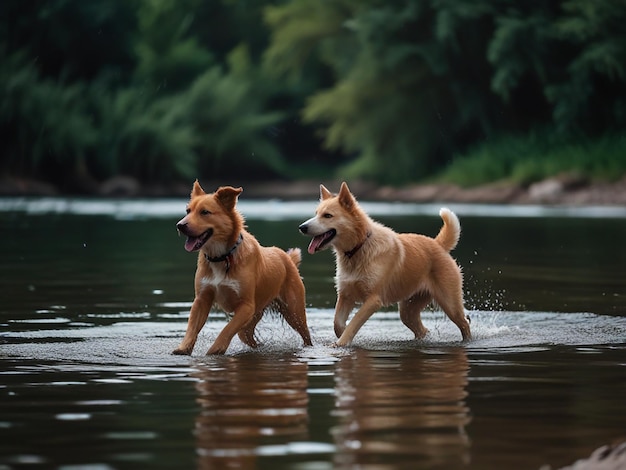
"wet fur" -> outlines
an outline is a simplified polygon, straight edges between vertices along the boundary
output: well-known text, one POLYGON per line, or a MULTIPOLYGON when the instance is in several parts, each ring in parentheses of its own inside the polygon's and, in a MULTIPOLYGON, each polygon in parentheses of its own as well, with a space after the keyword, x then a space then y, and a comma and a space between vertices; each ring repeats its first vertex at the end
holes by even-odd
POLYGON ((470 327, 464 313, 462 293, 462 277, 461 270, 449 253, 457 244, 460 234, 460 226, 457 216, 447 209, 439 211, 444 224, 436 238, 410 233, 399 234, 372 219, 362 210, 344 181, 338 194, 334 195, 321 184, 320 189, 320 200, 315 216, 302 224, 299 230, 313 239, 308 252, 314 252, 333 247, 336 260, 336 287, 338 296, 335 311, 334 326, 338 346, 348 345, 369 317, 383 306, 398 303, 401 321, 414 333, 416 338, 422 338, 429 332, 421 320, 421 310, 434 300, 458 327, 464 340, 471 339, 470 327), (346 327, 348 317, 356 305, 361 306, 346 327), (333 238, 320 245, 325 236, 333 238))
POLYGON ((267 309, 277 310, 291 327, 301 335, 305 345, 312 345, 305 315, 305 290, 298 268, 301 258, 300 249, 293 249, 286 252, 276 247, 264 247, 245 229, 243 218, 236 208, 236 201, 243 188, 221 187, 214 193, 206 194, 196 180, 193 186, 186 216, 177 223, 178 231, 187 236, 186 249, 190 251, 199 251, 195 279, 195 297, 192 305, 185 336, 173 353, 188 355, 192 353, 199 333, 206 321, 213 304, 233 315, 206 354, 224 354, 235 334, 249 347, 256 347, 255 328, 267 309), (222 257, 236 245, 240 233, 244 238, 224 261, 209 261, 207 257, 215 259, 222 257), (197 247, 208 236, 202 245, 197 247))

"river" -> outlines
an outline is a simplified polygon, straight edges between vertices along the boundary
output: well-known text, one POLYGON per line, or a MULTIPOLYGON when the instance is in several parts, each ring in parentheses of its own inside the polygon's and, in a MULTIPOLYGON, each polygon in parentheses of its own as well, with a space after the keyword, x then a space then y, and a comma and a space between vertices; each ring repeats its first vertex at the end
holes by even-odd
MULTIPOLYGON (((333 348, 334 264, 332 253, 306 254, 307 239, 298 233, 298 224, 312 215, 316 202, 241 201, 239 207, 251 232, 265 245, 303 248, 302 274, 307 290, 307 313, 314 346, 303 349, 300 338, 277 316, 267 315, 257 328, 262 345, 253 351, 235 338, 224 357, 203 356, 227 319, 221 312, 211 314, 191 358, 170 355, 183 336, 193 295, 194 255, 186 252, 174 226, 184 213, 185 200, 104 200, 49 198, 0 199, 1 266, 0 347, 0 468, 119 469, 125 468, 394 469, 540 469, 544 464, 556 468, 573 463, 601 445, 626 436, 626 246, 626 208, 569 208, 530 206, 449 205, 459 216, 464 231, 454 255, 464 271, 466 307, 472 321, 473 341, 461 345, 457 328, 435 307, 422 316, 431 333, 420 342, 400 322, 396 307, 377 312, 363 327, 350 348, 333 348)), ((441 224, 438 205, 363 203, 373 217, 399 231, 412 231, 434 236, 441 224)))

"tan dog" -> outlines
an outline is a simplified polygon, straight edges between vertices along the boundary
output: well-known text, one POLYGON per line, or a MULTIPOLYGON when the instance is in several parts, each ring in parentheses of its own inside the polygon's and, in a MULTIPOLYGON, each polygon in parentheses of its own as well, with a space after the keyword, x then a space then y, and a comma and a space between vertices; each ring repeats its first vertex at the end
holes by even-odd
POLYGON ((320 185, 320 200, 315 216, 298 227, 302 233, 313 237, 308 248, 310 254, 332 246, 336 256, 336 286, 338 295, 334 323, 338 346, 348 345, 368 318, 383 306, 398 303, 401 320, 414 333, 416 338, 422 338, 429 332, 422 323, 420 315, 423 308, 434 299, 460 330, 464 341, 471 339, 470 327, 464 313, 462 294, 462 277, 460 269, 449 253, 457 244, 460 234, 460 224, 456 215, 447 209, 441 209, 440 214, 445 223, 436 238, 415 234, 397 234, 391 229, 371 219, 360 207, 344 181, 338 194, 334 196, 324 186, 320 185), (361 304, 360 308, 346 327, 347 318, 356 304, 361 304))
POLYGON ((196 179, 187 209, 187 215, 177 223, 177 230, 187 236, 185 247, 188 252, 199 251, 195 281, 195 298, 192 306, 185 336, 181 343, 172 353, 189 355, 214 303, 226 312, 233 315, 206 354, 224 354, 234 335, 238 334, 243 342, 251 347, 258 346, 254 337, 255 327, 267 309, 279 311, 290 326, 299 333, 306 345, 312 345, 305 315, 305 289, 297 267, 301 260, 300 249, 293 249, 286 252, 276 247, 263 247, 244 227, 244 219, 235 207, 242 188, 221 187, 213 194, 205 193, 196 179))

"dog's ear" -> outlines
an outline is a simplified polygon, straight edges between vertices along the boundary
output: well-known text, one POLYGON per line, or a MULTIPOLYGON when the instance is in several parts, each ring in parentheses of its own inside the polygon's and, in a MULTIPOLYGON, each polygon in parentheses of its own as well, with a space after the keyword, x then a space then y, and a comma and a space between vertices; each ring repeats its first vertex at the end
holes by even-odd
POLYGON ((355 198, 350 191, 347 184, 344 182, 342 182, 340 190, 338 194, 339 201, 343 206, 347 208, 351 208, 356 202, 355 198))
POLYGON ((331 198, 332 197, 332 193, 322 184, 320 184, 320 201, 331 198))
POLYGON ((221 187, 216 191, 215 196, 218 202, 227 210, 231 210, 236 206, 238 196, 243 192, 243 187, 236 188, 229 186, 224 186, 226 187, 221 187))
POLYGON ((200 185, 197 179, 196 179, 193 185, 192 191, 191 194, 191 198, 198 196, 204 195, 206 194, 205 192, 200 185))

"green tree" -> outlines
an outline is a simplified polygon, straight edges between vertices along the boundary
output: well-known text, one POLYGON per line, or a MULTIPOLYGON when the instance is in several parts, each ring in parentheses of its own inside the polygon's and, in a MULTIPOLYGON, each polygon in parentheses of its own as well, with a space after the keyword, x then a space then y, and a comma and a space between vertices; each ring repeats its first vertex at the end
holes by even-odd
POLYGON ((588 1, 584 0, 516 2, 505 0, 407 0, 383 3, 374 0, 325 2, 310 0, 294 0, 266 9, 266 20, 273 34, 265 59, 268 68, 296 80, 315 63, 320 76, 325 67, 332 71, 332 82, 324 89, 315 89, 301 111, 307 122, 321 125, 326 146, 356 155, 354 162, 343 170, 342 175, 398 183, 420 179, 479 142, 502 135, 527 135, 538 129, 595 135, 625 126, 624 84, 626 3, 615 0, 588 1))
POLYGON ((197 157, 195 150, 198 140, 194 128, 188 123, 183 109, 177 105, 178 97, 156 97, 142 92, 136 88, 125 88, 113 91, 95 86, 90 90, 90 98, 93 105, 94 124, 98 129, 98 144, 94 150, 97 167, 96 173, 101 179, 120 174, 133 176, 144 182, 169 182, 184 178, 189 179, 197 177, 197 157))
POLYGON ((24 53, 5 54, 0 52, 0 89, 4 90, 5 95, 0 104, 0 134, 3 145, 2 171, 25 176, 34 175, 62 183, 69 190, 74 190, 91 180, 88 164, 89 153, 96 141, 96 132, 89 119, 83 96, 86 88, 80 84, 69 85, 40 77, 35 67, 28 61, 24 53))
MULTIPOLYGON (((72 191, 94 191, 96 182, 117 174, 132 175, 146 182, 161 182, 206 175, 217 178, 237 173, 251 178, 288 173, 288 168, 268 130, 285 118, 283 114, 272 110, 271 98, 285 89, 268 79, 254 64, 250 49, 260 56, 264 31, 259 21, 253 28, 253 11, 248 12, 236 1, 207 2, 199 0, 131 0, 127 2, 62 0, 24 2, 8 0, 0 5, 0 49, 3 59, 0 69, 0 78, 5 96, 0 109, 0 117, 3 152, 0 167, 4 173, 41 177, 72 191), (252 48, 245 46, 246 41, 256 41, 252 48)), ((253 2, 258 10, 263 2, 253 2)))
MULTIPOLYGON (((626 124, 626 3, 620 0, 535 0, 529 3, 510 0, 399 0, 391 3, 374 0, 215 0, 31 0, 5 0, 0 3, 0 80, 4 95, 0 104, 1 170, 5 173, 42 177, 75 190, 116 174, 130 174, 144 181, 167 181, 198 176, 226 179, 326 175, 329 169, 340 168, 339 176, 398 183, 424 179, 467 151, 487 142, 514 142, 529 149, 544 147, 533 135, 550 136, 545 145, 557 147, 576 140, 599 155, 611 147, 626 124)), ((523 180, 557 165, 542 161, 527 166, 523 180)), ((498 168, 522 168, 514 156, 503 157, 498 168)), ((546 159, 563 158, 564 153, 547 150, 546 159)), ((591 169, 602 175, 602 167, 577 164, 591 169)))
POLYGON ((245 178, 257 178, 264 175, 286 175, 287 167, 279 151, 266 132, 268 128, 279 123, 283 117, 282 113, 268 110, 267 102, 275 85, 268 81, 252 64, 246 46, 241 46, 233 51, 229 58, 229 69, 225 72, 219 67, 214 67, 196 79, 185 95, 184 106, 186 110, 186 115, 199 137, 198 153, 203 156, 198 166, 202 173, 218 177, 237 174, 245 178))
POLYGON ((136 80, 142 85, 147 84, 153 92, 159 90, 173 91, 184 89, 200 74, 214 63, 212 54, 200 45, 191 30, 195 20, 193 12, 202 4, 201 0, 141 0, 138 11, 139 23, 136 49, 138 61, 135 71, 136 80))
MULTIPOLYGON (((324 135, 326 146, 359 155, 341 174, 347 177, 367 177, 389 182, 405 182, 423 177, 435 167, 438 161, 456 148, 455 133, 467 125, 485 132, 489 126, 488 107, 482 106, 477 94, 485 88, 485 80, 469 85, 459 81, 455 73, 469 62, 462 55, 480 51, 462 51, 453 43, 460 38, 445 29, 444 22, 437 23, 437 12, 428 3, 413 1, 395 2, 384 4, 374 1, 319 2, 312 0, 303 0, 268 9, 266 19, 273 31, 271 44, 265 59, 274 70, 295 75, 312 56, 331 69, 336 77, 332 87, 312 94, 303 111, 304 120, 324 124, 324 135), (460 110, 461 103, 455 99, 464 94, 475 106, 471 112, 460 110)), ((470 46, 480 48, 483 43, 476 39, 470 46)), ((484 62, 479 60, 479 67, 485 67, 484 62)))
POLYGON ((563 3, 564 12, 556 25, 556 33, 561 40, 570 43, 576 50, 571 60, 567 65, 567 76, 564 80, 546 85, 546 93, 554 107, 553 117, 558 129, 562 131, 583 130, 595 134, 613 131, 623 131, 626 121, 626 27, 626 3, 620 0, 597 0, 592 2, 583 0, 570 0, 563 3))
POLYGON ((105 79, 109 82, 123 84, 128 82, 135 64, 134 52, 132 46, 136 29, 136 12, 138 0, 115 1, 107 0, 91 0, 87 1, 73 0, 3 0, 0 4, 0 42, 8 53, 22 50, 36 62, 39 73, 44 78, 62 79, 67 83, 83 80, 105 79))

